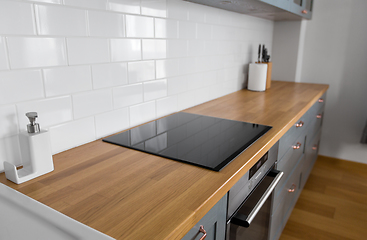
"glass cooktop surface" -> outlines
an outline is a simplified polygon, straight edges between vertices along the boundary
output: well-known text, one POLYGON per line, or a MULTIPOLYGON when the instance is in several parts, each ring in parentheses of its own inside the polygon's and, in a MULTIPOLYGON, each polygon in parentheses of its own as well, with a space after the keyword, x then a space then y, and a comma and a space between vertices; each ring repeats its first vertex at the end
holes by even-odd
POLYGON ((145 124, 106 138, 103 141, 167 158, 195 165, 216 171, 219 171, 239 155, 243 151, 273 127, 268 126, 219 118, 181 112, 174 114, 145 124))

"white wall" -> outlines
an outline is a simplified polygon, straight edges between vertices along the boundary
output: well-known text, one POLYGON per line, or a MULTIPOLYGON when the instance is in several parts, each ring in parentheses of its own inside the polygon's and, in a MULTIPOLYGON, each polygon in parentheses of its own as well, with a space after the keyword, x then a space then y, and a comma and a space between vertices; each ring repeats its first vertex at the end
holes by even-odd
POLYGON ((257 47, 259 43, 266 44, 271 52, 273 29, 274 22, 177 0, 43 0, 36 1, 24 0, 0 1, 0 171, 3 170, 3 160, 21 164, 17 134, 26 129, 27 120, 24 113, 31 111, 38 111, 41 128, 49 128, 51 135, 52 152, 57 153, 165 115, 193 106, 241 89, 245 83, 248 63, 257 59, 257 47))
POLYGON ((296 79, 297 68, 298 58, 299 60, 298 53, 299 45, 301 34, 301 21, 279 21, 274 24, 273 46, 277 46, 273 50, 273 55, 271 59, 273 63, 272 76, 272 80, 278 80, 294 82, 296 79))
MULTIPOLYGON (((367 7, 367 0, 319 0, 314 3, 313 19, 306 24, 301 74, 301 82, 322 83, 331 85, 327 94, 327 98, 321 145, 320 154, 337 158, 367 163, 367 145, 359 143, 367 117, 367 30, 366 26, 367 18, 365 11, 367 7)), ((273 48, 277 47, 274 43, 273 48)))

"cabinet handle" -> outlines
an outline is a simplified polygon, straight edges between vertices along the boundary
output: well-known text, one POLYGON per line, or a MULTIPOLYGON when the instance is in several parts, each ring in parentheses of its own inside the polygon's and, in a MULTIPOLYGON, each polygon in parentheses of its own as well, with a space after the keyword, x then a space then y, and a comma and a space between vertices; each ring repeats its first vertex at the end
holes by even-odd
POLYGON ((302 13, 303 14, 307 14, 309 12, 307 10, 303 10, 302 13))
POLYGON ((296 186, 295 184, 292 184, 291 188, 289 189, 288 190, 289 193, 291 193, 295 192, 296 186))
POLYGON ((206 238, 207 234, 203 226, 201 225, 200 224, 199 232, 203 233, 204 234, 200 239, 200 240, 204 240, 206 238))
POLYGON ((291 147, 294 149, 300 149, 300 148, 302 144, 299 142, 297 142, 297 144, 291 147))
POLYGON ((312 150, 317 150, 317 145, 314 145, 312 148, 312 150))
POLYGON ((318 101, 319 103, 323 103, 324 101, 323 97, 322 99, 321 97, 318 101))
POLYGON ((297 129, 298 127, 302 127, 304 124, 303 120, 302 122, 301 120, 300 122, 296 124, 297 129))
POLYGON ((316 118, 321 119, 322 118, 322 114, 318 114, 316 117, 316 118))

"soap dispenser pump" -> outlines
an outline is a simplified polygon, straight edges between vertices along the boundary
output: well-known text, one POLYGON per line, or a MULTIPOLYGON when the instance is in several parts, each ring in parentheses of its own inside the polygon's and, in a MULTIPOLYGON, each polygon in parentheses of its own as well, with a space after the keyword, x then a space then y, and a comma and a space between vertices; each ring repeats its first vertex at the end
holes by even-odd
POLYGON ((54 170, 50 141, 50 136, 48 131, 40 129, 40 125, 36 123, 36 119, 38 116, 37 112, 27 112, 26 115, 31 123, 27 125, 27 132, 23 131, 19 134, 19 140, 23 165, 23 169, 17 170, 15 165, 11 163, 5 161, 4 166, 6 178, 15 183, 19 184, 27 181, 50 172, 54 170))

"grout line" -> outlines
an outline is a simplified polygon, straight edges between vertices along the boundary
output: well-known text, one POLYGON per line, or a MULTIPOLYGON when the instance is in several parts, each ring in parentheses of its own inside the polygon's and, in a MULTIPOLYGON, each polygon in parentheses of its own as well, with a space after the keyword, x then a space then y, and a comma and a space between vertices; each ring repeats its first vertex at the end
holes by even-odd
POLYGON ((90 30, 89 15, 89 10, 85 10, 85 15, 86 31, 86 35, 87 37, 91 37, 90 30))
POLYGON ((65 46, 64 55, 65 53, 66 61, 66 66, 71 66, 70 63, 68 51, 69 50, 68 47, 67 37, 64 37, 63 39, 65 46))
POLYGON ((40 69, 41 76, 42 80, 43 86, 44 99, 48 98, 47 97, 46 90, 46 86, 45 82, 46 78, 45 80, 44 70, 42 69, 40 69))
POLYGON ((124 34, 124 38, 127 38, 127 27, 126 18, 126 14, 123 14, 123 20, 124 34))
POLYGON ((36 31, 35 35, 40 35, 41 30, 40 29, 40 21, 38 11, 38 7, 34 4, 32 4, 33 15, 34 15, 32 20, 35 27, 35 31, 36 31))
POLYGON ((7 69, 3 71, 7 71, 14 70, 11 68, 10 59, 10 54, 8 45, 8 41, 7 37, 4 37, 0 36, 0 39, 1 37, 4 41, 5 56, 6 56, 7 69))
POLYGON ((86 65, 89 66, 90 70, 90 75, 91 77, 90 78, 92 89, 91 88, 92 91, 97 89, 95 88, 94 84, 93 77, 93 70, 92 65, 86 65))

